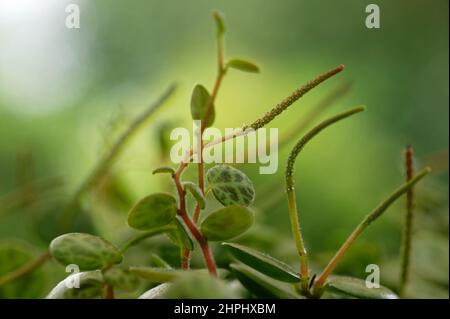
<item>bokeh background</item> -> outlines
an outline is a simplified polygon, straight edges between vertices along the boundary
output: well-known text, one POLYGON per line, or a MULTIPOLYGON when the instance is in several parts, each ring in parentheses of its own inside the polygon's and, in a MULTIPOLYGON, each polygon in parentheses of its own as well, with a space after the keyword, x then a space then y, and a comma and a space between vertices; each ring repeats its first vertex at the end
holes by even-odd
MULTIPOLYGON (((298 202, 305 239, 316 268, 320 270, 352 229, 379 201, 404 180, 402 152, 407 144, 414 146, 417 166, 431 165, 435 173, 416 189, 418 205, 415 230, 412 281, 408 289, 410 296, 421 298, 448 298, 448 111, 448 1, 399 0, 395 1, 376 1, 381 10, 381 29, 367 29, 365 7, 371 2, 358 0, 282 1, 247 0, 241 1, 108 0, 82 1, 44 0, 0 0, 0 238, 2 245, 24 245, 33 256, 44 252, 52 238, 56 236, 55 221, 73 192, 132 119, 173 82, 178 84, 176 93, 128 145, 101 185, 83 198, 82 213, 74 229, 100 234, 114 243, 122 243, 132 232, 126 225, 126 212, 136 200, 152 192, 171 189, 166 177, 151 175, 152 169, 169 161, 167 155, 167 134, 173 126, 191 127, 189 105, 191 90, 197 82, 211 89, 216 72, 213 9, 221 11, 226 19, 226 56, 250 58, 261 66, 261 75, 230 71, 225 79, 216 104, 216 127, 237 127, 254 120, 298 87, 318 74, 342 63, 346 65, 345 71, 309 93, 269 126, 279 128, 280 137, 287 134, 334 90, 344 87, 350 88, 316 118, 315 122, 326 116, 360 104, 368 105, 367 111, 324 132, 304 150, 296 166, 298 202), (70 3, 78 3, 81 10, 81 29, 67 29, 65 6, 70 3)), ((256 165, 241 166, 256 184, 257 225, 241 241, 279 257, 296 267, 295 249, 290 234, 283 180, 285 161, 293 140, 280 150, 278 173, 272 176, 260 175, 256 165)), ((399 256, 404 208, 403 198, 368 230, 349 253, 337 272, 365 278, 365 266, 374 263, 381 266, 381 282, 395 288, 399 277, 399 256)), ((0 288, 0 297, 43 298, 55 284, 65 276, 63 266, 49 262, 25 281, 0 288)), ((164 237, 148 241, 130 257, 131 262, 148 263, 145 252, 155 252, 176 263, 179 252, 164 237)), ((0 275, 12 267, 6 255, 0 258, 0 275)), ((227 256, 218 246, 215 252, 220 263, 226 263, 227 256)), ((193 266, 203 265, 197 255, 193 266)), ((193 170, 185 176, 196 177, 193 170)))

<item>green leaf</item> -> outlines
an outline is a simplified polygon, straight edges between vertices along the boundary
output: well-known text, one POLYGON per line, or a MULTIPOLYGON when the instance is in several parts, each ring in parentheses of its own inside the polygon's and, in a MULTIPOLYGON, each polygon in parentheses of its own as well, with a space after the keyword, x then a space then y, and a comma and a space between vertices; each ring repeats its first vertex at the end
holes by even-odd
POLYGON ((367 288, 365 280, 357 278, 342 276, 330 276, 325 285, 323 289, 328 292, 335 293, 347 296, 364 299, 398 299, 398 296, 393 292, 387 288, 380 285, 380 288, 367 288))
POLYGON ((116 288, 121 289, 125 291, 133 291, 138 287, 139 281, 137 277, 130 270, 117 267, 113 267, 109 269, 104 273, 104 279, 106 283, 116 288))
POLYGON ((104 282, 103 281, 103 277, 101 271, 97 270, 98 271, 92 271, 76 273, 69 276, 58 284, 55 288, 53 288, 46 298, 49 299, 91 299, 96 298, 101 296, 104 282), (76 284, 79 283, 79 287, 77 289, 76 284))
POLYGON ((170 231, 166 233, 168 237, 172 240, 173 243, 179 247, 188 249, 189 250, 193 250, 194 248, 194 244, 192 239, 189 234, 188 230, 187 230, 185 225, 180 219, 177 215, 173 223, 176 227, 176 230, 170 231))
POLYGON ((163 299, 165 294, 171 286, 173 284, 169 283, 163 283, 147 291, 137 298, 140 299, 163 299))
MULTIPOLYGON (((191 98, 191 113, 192 119, 197 120, 201 120, 203 121, 206 115, 209 102, 211 98, 209 93, 205 87, 198 83, 194 88, 191 98)), ((206 123, 202 124, 205 128, 210 126, 213 124, 215 117, 215 108, 212 104, 211 110, 208 116, 208 119, 206 119, 206 123)))
POLYGON ((296 293, 292 285, 277 281, 243 264, 230 264, 230 267, 234 275, 241 283, 241 284, 258 298, 269 298, 292 299, 302 299, 303 297, 296 293))
POLYGON ((164 294, 164 298, 173 299, 232 299, 240 297, 233 288, 229 286, 226 282, 218 278, 212 276, 208 273, 204 271, 180 271, 178 276, 164 294))
POLYGON ((176 172, 175 171, 172 167, 164 166, 162 167, 156 168, 156 169, 152 171, 152 174, 168 173, 174 176, 176 172))
POLYGON ((259 73, 260 71, 259 67, 255 64, 252 62, 241 59, 233 59, 227 62, 227 66, 232 68, 247 72, 254 73, 259 73))
POLYGON ((193 196, 197 202, 197 203, 201 209, 204 209, 205 207, 205 197, 203 193, 201 191, 199 187, 195 183, 191 182, 185 182, 183 183, 184 189, 185 191, 189 191, 193 196))
MULTIPOLYGON (((46 277, 42 268, 29 273, 28 274, 10 282, 5 284, 0 284, 0 299, 12 299, 21 298, 28 299, 39 298, 45 286, 46 277)), ((2 240, 0 243, 0 277, 1 277, 14 271, 35 259, 36 257, 34 252, 36 249, 22 242, 13 240, 2 240)))
POLYGON ((254 220, 254 212, 243 206, 234 205, 219 209, 213 212, 205 218, 201 225, 201 231, 210 241, 220 241, 230 239, 240 235, 250 228, 254 220))
POLYGON ((212 13, 214 14, 213 15, 216 25, 217 34, 220 36, 223 35, 223 34, 225 31, 226 30, 224 20, 220 13, 216 11, 212 13))
POLYGON ((270 256, 245 246, 237 244, 231 243, 223 243, 228 249, 235 258, 258 271, 272 278, 282 281, 286 282, 295 283, 300 281, 300 277, 291 267, 284 263, 270 256))
POLYGON ((166 225, 174 221, 177 211, 177 203, 175 198, 169 194, 161 193, 156 193, 143 198, 131 209, 128 215, 128 223, 130 227, 140 230, 150 230, 150 229, 166 225))
POLYGON ((255 192, 252 181, 242 172, 228 165, 218 165, 208 169, 206 176, 210 187, 216 199, 225 206, 233 205, 237 204, 245 206, 249 206, 254 200, 255 192))
POLYGON ((163 283, 173 281, 178 275, 179 271, 172 269, 165 268, 143 267, 130 267, 130 272, 140 277, 150 281, 154 283, 163 283))
POLYGON ((65 265, 74 264, 78 266, 82 270, 92 270, 99 269, 122 262, 122 256, 117 248, 107 241, 99 237, 88 234, 80 233, 68 233, 55 238, 50 244, 50 253, 57 261, 65 265))

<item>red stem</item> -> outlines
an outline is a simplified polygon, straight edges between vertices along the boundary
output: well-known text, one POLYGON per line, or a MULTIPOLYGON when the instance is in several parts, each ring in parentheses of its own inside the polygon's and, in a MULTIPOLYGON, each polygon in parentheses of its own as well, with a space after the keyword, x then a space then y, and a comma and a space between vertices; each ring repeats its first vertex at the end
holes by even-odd
MULTIPOLYGON (((203 119, 200 124, 200 147, 199 162, 197 167, 198 175, 198 182, 200 190, 204 195, 204 175, 203 154, 203 150, 204 146, 203 141, 203 133, 206 128, 207 121, 211 114, 215 100, 217 96, 225 72, 223 64, 222 47, 222 39, 218 39, 217 43, 218 47, 217 49, 218 55, 218 72, 212 93, 208 102, 204 118, 203 119)), ((189 269, 191 251, 187 249, 185 249, 182 254, 182 269, 189 269)), ((200 206, 197 204, 194 211, 193 220, 194 224, 197 224, 200 216, 201 210, 200 206)), ((208 246, 204 250, 202 246, 202 250, 205 256, 207 255, 211 256, 211 253, 208 246)), ((214 264, 214 259, 210 261, 214 264)), ((206 262, 206 256, 205 259, 206 262)))
POLYGON ((182 253, 181 268, 184 270, 188 270, 190 267, 190 250, 188 249, 183 249, 182 253))
POLYGON ((106 286, 105 284, 104 291, 104 299, 112 299, 116 298, 114 296, 114 291, 113 286, 107 284, 106 286))
MULTIPOLYGON (((182 164, 177 171, 174 177, 173 177, 179 197, 179 216, 181 217, 191 233, 197 241, 201 247, 205 263, 209 271, 212 275, 217 276, 216 265, 213 257, 209 248, 208 242, 206 238, 202 235, 195 224, 191 219, 188 214, 186 210, 185 192, 181 184, 180 179, 182 173, 186 165, 182 164)), ((183 260, 182 263, 185 268, 188 261, 183 260)), ((185 256, 185 252, 183 252, 183 256, 185 256)))
POLYGON ((201 247, 205 262, 209 271, 212 275, 217 276, 216 265, 210 249, 207 240, 200 232, 189 216, 185 213, 181 213, 180 215, 183 220, 190 231, 201 247))

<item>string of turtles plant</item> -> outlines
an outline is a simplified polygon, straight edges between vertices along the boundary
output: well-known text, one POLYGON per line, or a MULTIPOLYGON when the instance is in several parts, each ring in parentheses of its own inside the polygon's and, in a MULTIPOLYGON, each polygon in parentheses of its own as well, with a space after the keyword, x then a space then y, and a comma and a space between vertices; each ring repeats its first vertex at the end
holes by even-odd
MULTIPOLYGON (((296 90, 260 118, 225 137, 205 143, 202 139, 199 154, 192 148, 177 168, 161 167, 154 170, 153 174, 167 174, 172 180, 177 194, 161 193, 150 194, 138 201, 128 213, 128 225, 138 232, 119 248, 101 237, 83 233, 67 233, 56 238, 50 243, 50 256, 64 265, 77 265, 82 272, 71 275, 57 285, 49 294, 47 298, 114 298, 116 289, 131 291, 138 283, 140 277, 154 284, 160 284, 143 294, 140 298, 182 297, 186 298, 203 297, 225 298, 239 296, 227 283, 236 279, 252 294, 258 297, 293 298, 319 298, 323 297, 396 298, 395 294, 387 288, 368 289, 360 279, 335 276, 330 276, 337 265, 354 242, 367 227, 385 212, 390 205, 406 192, 410 192, 415 184, 430 172, 428 167, 412 176, 374 209, 355 229, 319 275, 311 277, 306 246, 302 237, 295 191, 294 174, 295 161, 308 142, 320 132, 335 123, 363 111, 364 107, 360 106, 334 116, 317 125, 302 137, 293 148, 287 160, 285 181, 292 231, 300 263, 299 272, 281 261, 248 247, 233 243, 226 242, 248 231, 254 221, 254 212, 250 207, 255 197, 255 189, 249 177, 239 170, 228 165, 217 165, 207 170, 205 176, 202 158, 202 150, 264 127, 310 90, 342 71, 345 67, 341 65, 320 75, 296 90), (152 257, 154 267, 123 267, 123 260, 128 250, 148 238, 163 234, 167 235, 180 249, 180 259, 181 269, 175 269, 157 256, 152 257), (237 260, 229 265, 229 271, 217 268, 210 242, 221 242, 237 260), (196 153, 200 159, 197 168, 198 182, 184 181, 183 173, 196 153), (190 255, 198 246, 201 252, 206 269, 190 270, 190 255), (207 197, 210 193, 223 207, 210 211, 207 197), (187 204, 187 193, 197 202, 193 213, 189 212, 187 204), (200 221, 201 213, 208 210, 207 216, 200 221), (79 283, 79 288, 73 289, 74 283, 79 283), (205 192, 205 178, 209 189, 205 192)), ((225 62, 223 48, 224 22, 219 14, 215 13, 218 66, 218 73, 211 93, 202 85, 195 85, 191 100, 191 115, 194 120, 201 120, 201 132, 213 124, 215 116, 215 101, 224 77, 231 68, 249 72, 259 72, 258 66, 252 62, 240 59, 232 59, 225 62)))

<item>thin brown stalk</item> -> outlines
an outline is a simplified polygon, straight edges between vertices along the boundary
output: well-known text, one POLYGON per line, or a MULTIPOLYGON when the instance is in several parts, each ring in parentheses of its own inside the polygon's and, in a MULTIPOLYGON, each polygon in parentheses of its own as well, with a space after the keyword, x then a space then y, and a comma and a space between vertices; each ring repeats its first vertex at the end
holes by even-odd
POLYGON ((30 273, 38 268, 47 261, 51 258, 50 253, 46 252, 27 263, 22 266, 14 271, 6 274, 0 277, 0 286, 1 286, 18 279, 30 273))

